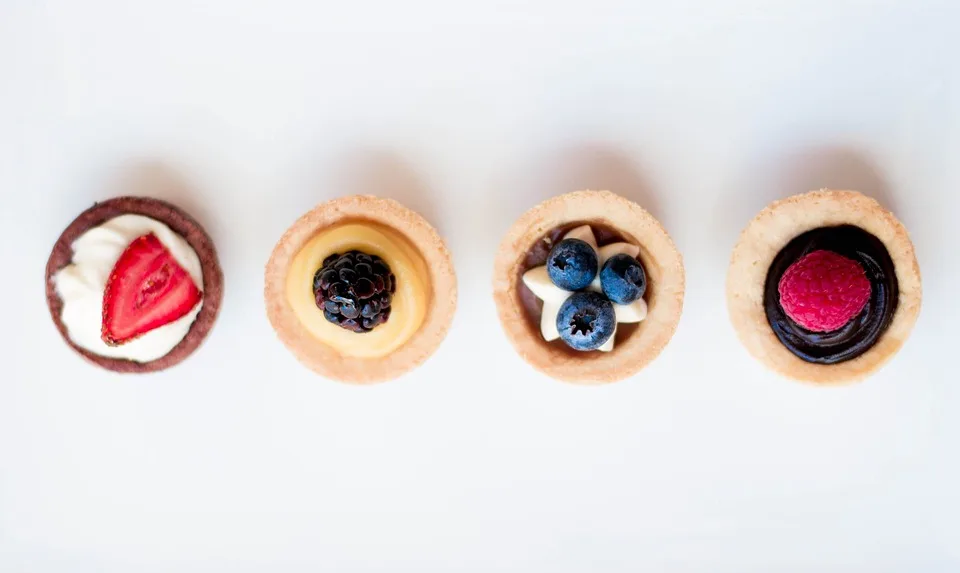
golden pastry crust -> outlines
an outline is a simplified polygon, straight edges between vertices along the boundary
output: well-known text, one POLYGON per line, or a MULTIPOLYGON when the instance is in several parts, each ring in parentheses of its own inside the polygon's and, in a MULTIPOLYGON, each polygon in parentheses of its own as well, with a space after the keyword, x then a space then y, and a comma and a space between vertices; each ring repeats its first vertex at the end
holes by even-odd
POLYGON ((268 317, 279 338, 304 365, 323 376, 345 382, 363 384, 391 380, 415 368, 431 356, 446 335, 453 317, 457 300, 457 284, 451 256, 435 229, 421 216, 393 200, 369 196, 349 196, 323 203, 301 217, 285 233, 276 246, 266 266, 264 295, 268 317), (300 250, 317 232, 342 223, 366 221, 384 226, 401 234, 418 250, 429 270, 430 298, 423 323, 407 342, 386 356, 369 359, 343 356, 335 350, 319 341, 306 330, 290 306, 286 294, 287 273, 291 262, 300 250))
POLYGON ((505 236, 499 248, 494 267, 493 290, 501 324, 508 338, 522 358, 542 372, 558 380, 581 384, 595 384, 615 382, 633 375, 658 356, 674 334, 681 314, 685 287, 685 274, 682 258, 668 234, 657 220, 639 205, 611 192, 584 190, 557 196, 536 206, 520 217, 505 236), (626 339, 618 341, 613 352, 572 353, 543 340, 538 325, 531 322, 524 313, 518 290, 524 258, 537 241, 552 230, 574 222, 581 222, 607 226, 623 234, 626 240, 641 247, 640 257, 648 277, 648 290, 645 296, 648 306, 648 315, 626 339))
POLYGON ((730 319, 742 343, 755 358, 780 374, 801 381, 824 384, 844 383, 862 380, 885 364, 900 348, 910 333, 920 311, 922 292, 920 272, 913 245, 905 228, 895 216, 873 199, 855 191, 840 191, 824 189, 793 196, 770 204, 747 225, 733 251, 727 277, 727 302, 730 319), (812 229, 843 224, 854 225, 874 235, 884 244, 894 264, 899 287, 899 300, 891 323, 872 348, 854 359, 830 365, 809 363, 796 356, 780 343, 769 324, 763 305, 764 288, 768 269, 776 255, 793 238, 812 229))

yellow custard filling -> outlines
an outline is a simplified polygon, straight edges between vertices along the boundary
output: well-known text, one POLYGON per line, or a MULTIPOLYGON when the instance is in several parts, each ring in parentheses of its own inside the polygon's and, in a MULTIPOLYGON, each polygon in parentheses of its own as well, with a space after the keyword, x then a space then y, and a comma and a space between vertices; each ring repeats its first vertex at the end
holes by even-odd
POLYGON ((431 296, 428 270, 421 256, 401 234, 387 227, 373 223, 346 223, 323 230, 305 244, 292 260, 287 276, 286 289, 287 300, 303 326, 318 340, 346 357, 377 358, 389 354, 404 344, 419 329, 425 318, 428 301, 431 296), (317 306, 313 289, 313 280, 324 259, 334 253, 343 253, 350 250, 356 250, 382 258, 396 277, 396 290, 392 298, 390 318, 368 333, 353 333, 326 320, 321 309, 317 306))

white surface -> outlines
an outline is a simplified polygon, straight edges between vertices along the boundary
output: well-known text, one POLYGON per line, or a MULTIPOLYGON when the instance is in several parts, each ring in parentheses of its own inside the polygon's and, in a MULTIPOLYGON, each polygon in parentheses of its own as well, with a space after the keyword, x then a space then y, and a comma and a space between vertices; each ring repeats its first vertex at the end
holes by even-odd
POLYGON ((215 2, 1 1, 0 12, 0 241, 3 245, 0 405, 0 570, 5 572, 288 571, 746 572, 957 571, 960 566, 960 387, 956 373, 960 163, 960 6, 950 1, 761 0, 597 1, 215 2), (723 285, 729 252, 744 224, 771 199, 820 186, 861 188, 890 204, 912 232, 924 274, 924 309, 913 337, 889 367, 863 385, 821 390, 766 374, 736 343, 724 309, 723 285), (555 383, 531 371, 500 336, 489 288, 494 251, 511 221, 540 199, 580 187, 608 187, 640 201, 660 217, 687 258, 688 292, 680 330, 660 359, 634 379, 599 389, 555 383), (348 387, 311 376, 275 341, 261 307, 262 268, 276 239, 295 218, 320 200, 349 192, 374 192, 402 199, 438 225, 454 253, 461 283, 461 306, 449 337, 433 360, 403 380, 371 388, 348 387), (105 198, 118 165, 137 157, 164 161, 180 170, 198 191, 176 199, 203 220, 217 241, 227 281, 222 318, 199 353, 174 371, 141 379, 120 378, 89 367, 62 345, 47 315, 41 278, 49 249, 65 225, 95 199, 105 198))

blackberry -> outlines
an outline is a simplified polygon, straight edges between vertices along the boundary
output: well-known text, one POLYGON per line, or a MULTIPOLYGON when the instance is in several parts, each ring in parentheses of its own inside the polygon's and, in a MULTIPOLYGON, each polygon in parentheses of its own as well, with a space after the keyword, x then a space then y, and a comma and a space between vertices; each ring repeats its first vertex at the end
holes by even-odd
POLYGON ((317 306, 322 310, 326 320, 348 330, 358 333, 369 332, 390 318, 392 297, 396 289, 396 279, 388 265, 380 257, 352 250, 342 254, 334 253, 326 258, 314 277, 313 287, 317 306))

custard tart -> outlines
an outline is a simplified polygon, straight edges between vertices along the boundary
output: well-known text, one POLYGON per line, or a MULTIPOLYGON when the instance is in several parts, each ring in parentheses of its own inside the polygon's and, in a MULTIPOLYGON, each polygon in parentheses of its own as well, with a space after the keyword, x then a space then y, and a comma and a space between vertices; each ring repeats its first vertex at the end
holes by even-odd
POLYGON ((350 196, 323 203, 298 219, 277 244, 265 269, 265 302, 269 319, 282 343, 307 367, 328 378, 351 383, 371 383, 394 379, 418 366, 434 353, 448 331, 457 303, 457 283, 450 254, 437 232, 423 217, 393 200, 369 196, 350 196))

